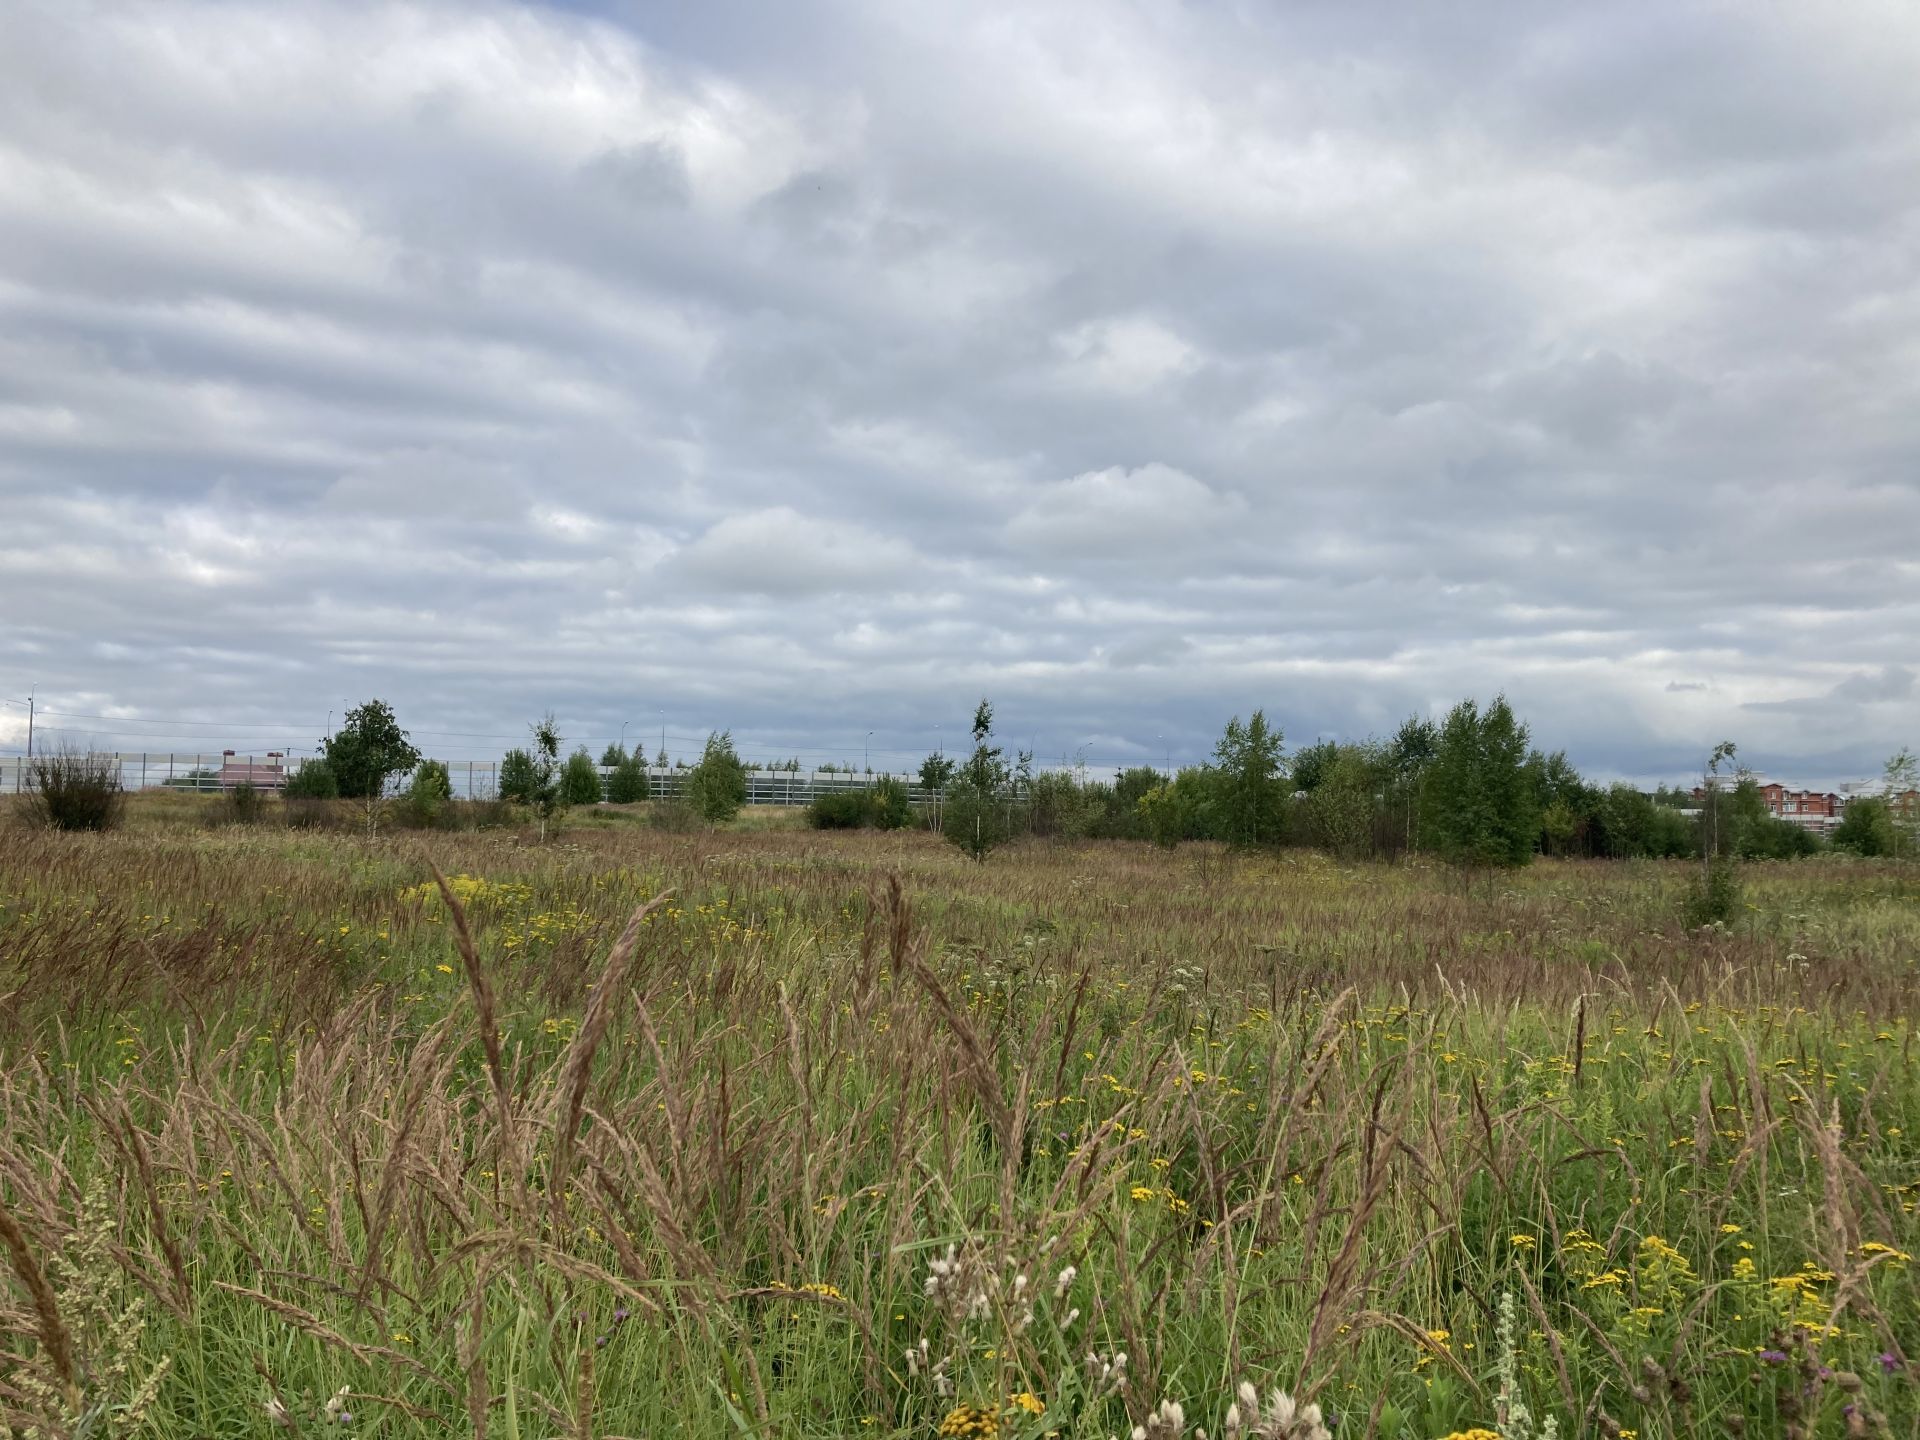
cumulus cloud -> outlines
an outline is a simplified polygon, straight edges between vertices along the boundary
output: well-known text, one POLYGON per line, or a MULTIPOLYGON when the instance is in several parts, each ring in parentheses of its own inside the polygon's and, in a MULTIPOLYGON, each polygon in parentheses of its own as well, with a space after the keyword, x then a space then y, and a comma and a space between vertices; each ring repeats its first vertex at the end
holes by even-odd
POLYGON ((961 727, 982 692, 1042 758, 1205 754, 1224 716, 1262 705, 1294 735, 1357 734, 1503 687, 1550 743, 1601 773, 1673 778, 1725 734, 1773 774, 1840 780, 1910 742, 1920 650, 1920 404, 1915 404, 1920 16, 1861 5, 1742 13, 1646 0, 1560 12, 1500 3, 1429 26, 1387 24, 1365 7, 1188 7, 1078 0, 1047 7, 696 7, 439 0, 156 0, 134 8, 19 0, 0 60, 0 699, 39 685, 54 727, 109 740, 308 740, 345 696, 386 695, 441 753, 490 755, 551 707, 576 737, 612 736, 647 705, 679 740, 728 723, 751 748, 825 758, 865 737, 908 758, 961 727))

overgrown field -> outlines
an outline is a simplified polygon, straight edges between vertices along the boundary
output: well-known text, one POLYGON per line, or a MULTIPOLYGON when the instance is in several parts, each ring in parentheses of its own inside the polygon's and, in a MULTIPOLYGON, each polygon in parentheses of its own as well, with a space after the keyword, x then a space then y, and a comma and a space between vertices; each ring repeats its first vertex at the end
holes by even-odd
POLYGON ((926 834, 661 833, 577 824, 546 845, 490 832, 369 840, 341 833, 164 827, 83 837, 0 829, 0 1195, 12 1272, 0 1297, 0 1401, 105 1435, 139 1409, 140 1433, 197 1438, 351 1426, 385 1435, 1076 1436, 1228 1432, 1236 1383, 1260 1385, 1263 1434, 1316 1434, 1303 1410, 1283 1429, 1266 1392, 1282 1387, 1337 1436, 1596 1434, 1914 1434, 1919 1423, 1920 1084, 1912 1025, 1920 987, 1920 875, 1911 867, 1823 859, 1748 870, 1745 909, 1731 930, 1682 931, 1683 865, 1549 862, 1489 881, 1422 866, 1344 868, 1306 851, 1237 859, 1212 848, 1017 845, 978 867, 926 834))

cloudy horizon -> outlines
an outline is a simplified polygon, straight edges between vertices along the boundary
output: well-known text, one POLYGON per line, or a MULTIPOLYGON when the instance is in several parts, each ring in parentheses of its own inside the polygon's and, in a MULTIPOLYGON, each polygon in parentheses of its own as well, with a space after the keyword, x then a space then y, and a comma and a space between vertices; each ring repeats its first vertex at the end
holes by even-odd
POLYGON ((708 729, 730 727, 749 756, 900 764, 961 741, 976 699, 993 698, 1006 744, 1100 765, 1204 759, 1227 716, 1263 708, 1294 744, 1389 733, 1405 716, 1504 691, 1544 747, 1600 778, 1679 779, 1722 737, 1767 773, 1816 784, 1872 775, 1920 719, 1920 13, 1904 6, 1490 5, 1441 12, 1307 4, 715 5, 11 0, 0 77, 0 753, 19 750, 31 689, 48 739, 144 750, 308 747, 348 704, 383 696, 431 754, 495 755, 546 710, 595 748, 620 732, 685 755, 708 729))

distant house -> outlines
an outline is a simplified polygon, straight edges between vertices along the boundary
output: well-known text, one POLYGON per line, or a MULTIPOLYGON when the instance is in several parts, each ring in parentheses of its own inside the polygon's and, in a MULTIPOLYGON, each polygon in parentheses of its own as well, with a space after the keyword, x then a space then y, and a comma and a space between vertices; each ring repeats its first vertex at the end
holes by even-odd
MULTIPOLYGON (((1836 792, 1789 788, 1778 782, 1756 780, 1758 792, 1770 815, 1823 834, 1838 825, 1844 813, 1847 798, 1836 792)), ((1696 802, 1704 802, 1706 790, 1696 785, 1692 793, 1696 802)))
POLYGON ((240 758, 232 751, 225 751, 218 775, 219 788, 223 791, 230 791, 244 785, 259 790, 278 790, 284 787, 286 781, 285 756, 278 752, 270 752, 257 759, 251 756, 240 758))

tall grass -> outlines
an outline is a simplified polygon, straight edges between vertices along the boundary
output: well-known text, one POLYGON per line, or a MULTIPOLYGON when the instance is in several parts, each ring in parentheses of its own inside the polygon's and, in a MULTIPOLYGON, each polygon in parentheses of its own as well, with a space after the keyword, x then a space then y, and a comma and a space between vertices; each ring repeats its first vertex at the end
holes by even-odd
MULTIPOLYGON (((924 834, 698 833, 578 826, 543 848, 490 832, 368 841, 329 833, 237 830, 0 835, 0 1196, 17 1241, 0 1399, 27 1410, 69 1333, 78 1405, 109 1404, 170 1357, 144 1425, 180 1437, 352 1423, 407 1434, 1111 1435, 1133 1427, 1223 1430, 1240 1380, 1320 1408, 1336 1434, 1435 1436, 1553 1416, 1563 1433, 1914 1429, 1920 1301, 1911 1272, 1920 1100, 1911 1045, 1920 890, 1909 868, 1831 862, 1750 869, 1743 910, 1726 929, 1681 928, 1686 867, 1560 864, 1468 886, 1439 870, 1119 847, 1018 847, 980 868, 924 834), (113 1304, 145 1300, 137 1363, 108 1364, 29 1282, 68 1246, 96 1189, 110 1219, 113 1304)), ((1281 1434, 1270 1397, 1238 1418, 1281 1434)))

